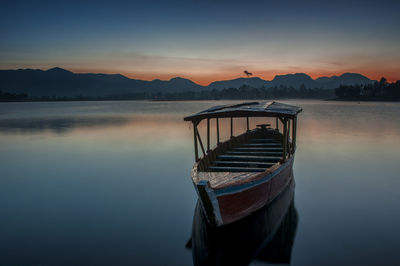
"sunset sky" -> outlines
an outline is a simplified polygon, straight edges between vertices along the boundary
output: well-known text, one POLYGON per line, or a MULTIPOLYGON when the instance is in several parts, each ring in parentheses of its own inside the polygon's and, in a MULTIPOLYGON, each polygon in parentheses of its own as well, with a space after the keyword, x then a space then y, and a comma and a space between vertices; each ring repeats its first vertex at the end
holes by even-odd
POLYGON ((76 72, 120 73, 132 78, 151 80, 156 78, 167 79, 178 76, 188 78, 205 86, 212 81, 241 77, 245 69, 264 79, 271 79, 277 74, 304 72, 313 77, 337 75, 346 72, 357 72, 376 80, 383 76, 392 81, 400 79, 400 1, 269 1, 189 0, 182 1, 88 1, 84 4, 80 1, 2 1, 0 12, 0 69, 33 68, 47 69, 56 66, 76 72))

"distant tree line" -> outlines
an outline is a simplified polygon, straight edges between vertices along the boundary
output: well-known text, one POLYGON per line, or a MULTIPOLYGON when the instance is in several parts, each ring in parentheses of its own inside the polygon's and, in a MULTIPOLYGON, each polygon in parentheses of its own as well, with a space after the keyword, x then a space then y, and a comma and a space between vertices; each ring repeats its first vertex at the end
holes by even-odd
POLYGON ((4 98, 0 101, 79 101, 102 100, 222 100, 229 99, 236 100, 259 99, 299 98, 307 98, 320 99, 333 98, 334 94, 333 90, 316 88, 313 89, 307 88, 303 85, 298 89, 291 87, 282 86, 267 88, 255 88, 244 85, 239 88, 229 88, 220 90, 214 89, 210 90, 175 92, 166 92, 148 93, 144 92, 127 94, 93 97, 82 96, 68 97, 47 97, 29 97, 25 94, 12 94, 6 93, 4 98))
POLYGON ((50 97, 46 96, 42 97, 32 97, 27 94, 19 94, 4 92, 0 91, 0 101, 82 101, 105 100, 226 100, 272 99, 289 98, 312 99, 328 99, 336 97, 339 100, 391 100, 395 101, 400 100, 400 80, 389 84, 384 77, 378 82, 362 85, 342 85, 334 90, 317 88, 307 88, 303 85, 297 89, 292 87, 280 86, 265 88, 255 88, 245 85, 238 88, 228 88, 220 90, 215 89, 198 91, 170 92, 163 92, 151 93, 143 92, 127 94, 92 97, 88 96, 62 97, 56 96, 50 97))
POLYGON ((26 94, 17 94, 4 92, 0 91, 0 101, 20 101, 29 100, 28 95, 26 94))
POLYGON ((389 84, 385 78, 381 78, 380 82, 375 82, 371 84, 363 85, 342 85, 338 88, 335 89, 335 94, 338 99, 359 100, 400 100, 400 80, 389 84))
POLYGON ((321 99, 332 98, 334 94, 333 90, 316 88, 312 89, 307 88, 303 85, 298 89, 291 87, 282 86, 267 88, 255 88, 244 85, 239 88, 230 88, 219 90, 214 89, 212 90, 205 90, 197 92, 160 93, 152 94, 150 98, 154 100, 219 100, 230 99, 235 100, 258 99, 268 99, 291 98, 308 98, 321 99))

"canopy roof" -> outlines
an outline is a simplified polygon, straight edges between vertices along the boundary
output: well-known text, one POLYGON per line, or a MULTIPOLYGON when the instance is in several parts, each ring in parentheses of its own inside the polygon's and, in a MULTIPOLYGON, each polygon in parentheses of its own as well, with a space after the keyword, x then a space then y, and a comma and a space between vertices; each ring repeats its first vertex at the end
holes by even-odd
POLYGON ((302 110, 302 108, 295 106, 276 102, 247 102, 239 104, 215 106, 200 112, 184 118, 185 121, 200 121, 207 118, 213 118, 236 117, 278 117, 295 118, 302 110))

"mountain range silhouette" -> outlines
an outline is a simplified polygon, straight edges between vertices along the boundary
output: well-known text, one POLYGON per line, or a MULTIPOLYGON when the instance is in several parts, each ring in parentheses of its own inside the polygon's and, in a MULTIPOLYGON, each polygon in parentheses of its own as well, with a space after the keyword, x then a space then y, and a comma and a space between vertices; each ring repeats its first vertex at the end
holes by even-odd
POLYGON ((215 89, 234 88, 238 88, 244 85, 250 86, 256 88, 282 86, 298 88, 303 86, 306 88, 314 88, 333 89, 343 85, 368 84, 376 81, 356 73, 345 73, 339 76, 325 77, 314 79, 303 73, 280 75, 275 76, 273 80, 265 80, 257 77, 247 78, 239 78, 231 80, 217 81, 211 83, 207 86, 199 85, 188 79, 177 77, 167 80, 161 80, 157 79, 150 81, 128 78, 120 74, 110 74, 76 73, 57 67, 46 70, 34 69, 0 70, 0 91, 14 93, 25 93, 31 96, 68 97, 82 96, 95 97, 129 94, 144 92, 151 93, 161 92, 165 93, 170 92, 197 91, 215 89))

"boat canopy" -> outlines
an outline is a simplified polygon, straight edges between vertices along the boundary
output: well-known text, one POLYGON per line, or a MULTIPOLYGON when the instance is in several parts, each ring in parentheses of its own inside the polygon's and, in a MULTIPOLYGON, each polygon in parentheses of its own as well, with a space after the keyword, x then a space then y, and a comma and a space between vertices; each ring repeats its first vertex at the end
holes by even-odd
POLYGON ((184 118, 185 121, 199 122, 204 119, 216 118, 237 117, 279 117, 293 119, 302 111, 302 108, 295 106, 276 102, 272 101, 273 102, 247 102, 239 104, 215 106, 200 112, 184 118))

